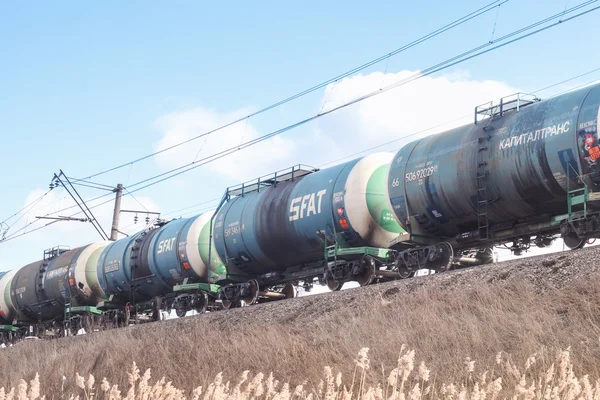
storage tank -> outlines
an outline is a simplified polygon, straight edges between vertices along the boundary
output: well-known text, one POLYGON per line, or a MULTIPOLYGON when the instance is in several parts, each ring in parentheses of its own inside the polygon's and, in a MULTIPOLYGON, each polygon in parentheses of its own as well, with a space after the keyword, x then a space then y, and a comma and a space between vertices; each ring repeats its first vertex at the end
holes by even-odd
MULTIPOLYGON (((503 103, 503 113, 497 107, 486 109, 493 118, 485 118, 474 123, 421 139, 406 145, 395 155, 387 177, 390 204, 397 221, 409 231, 441 240, 448 238, 469 242, 488 230, 490 239, 530 234, 553 228, 549 222, 552 218, 567 212, 567 191, 582 187, 580 178, 594 191, 600 183, 598 128, 600 97, 600 85, 595 85, 542 101, 525 102, 521 100, 503 103)), ((567 245, 577 245, 573 240, 567 240, 567 245)))
POLYGON ((44 259, 30 264, 17 270, 10 284, 10 300, 16 312, 17 319, 24 322, 37 322, 39 317, 43 322, 64 316, 65 305, 70 300, 71 306, 80 306, 95 305, 97 295, 92 289, 88 281, 85 270, 91 268, 88 263, 94 264, 95 260, 93 256, 96 251, 107 244, 104 242, 92 244, 71 250, 64 249, 59 247, 46 251, 44 259))
POLYGON ((254 276, 281 272, 290 267, 308 268, 312 264, 324 262, 325 240, 329 246, 336 240, 342 247, 369 246, 387 248, 404 231, 394 219, 388 206, 386 192, 386 172, 393 153, 377 153, 316 172, 308 173, 297 170, 293 180, 290 173, 259 181, 261 189, 252 191, 252 184, 235 192, 237 196, 228 201, 219 211, 214 222, 214 236, 215 246, 221 260, 226 264, 228 276, 233 280, 243 281, 248 274, 254 276))
POLYGON ((100 256, 97 272, 97 278, 106 300, 112 295, 120 302, 144 301, 172 292, 173 286, 182 283, 185 278, 190 278, 192 282, 208 282, 219 278, 220 274, 224 274, 223 265, 214 262, 210 274, 203 255, 209 252, 207 247, 209 234, 208 227, 212 214, 207 213, 198 216, 177 219, 160 226, 147 229, 130 237, 121 239, 108 245, 100 256))

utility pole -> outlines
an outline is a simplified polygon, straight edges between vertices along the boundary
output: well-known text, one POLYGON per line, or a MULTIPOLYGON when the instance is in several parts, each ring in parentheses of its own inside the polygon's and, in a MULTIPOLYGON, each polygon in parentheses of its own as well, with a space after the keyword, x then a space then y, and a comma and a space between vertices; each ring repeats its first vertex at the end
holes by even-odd
POLYGON ((118 184, 116 188, 113 190, 116 194, 115 201, 115 205, 114 209, 110 239, 112 241, 116 241, 118 238, 119 219, 121 206, 121 201, 123 189, 123 184, 118 184))

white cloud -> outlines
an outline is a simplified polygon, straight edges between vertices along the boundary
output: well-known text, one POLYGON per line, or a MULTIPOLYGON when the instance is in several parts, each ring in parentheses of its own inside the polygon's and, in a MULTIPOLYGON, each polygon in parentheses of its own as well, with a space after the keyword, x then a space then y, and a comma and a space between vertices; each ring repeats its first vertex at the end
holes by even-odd
MULTIPOLYGON (((247 148, 201 167, 219 175, 240 182, 295 164, 319 165, 422 130, 454 120, 461 116, 468 115, 465 119, 452 122, 433 130, 399 140, 380 150, 392 151, 411 141, 430 134, 471 122, 473 109, 476 105, 511 94, 518 90, 498 81, 479 81, 471 79, 466 71, 459 71, 436 77, 425 77, 326 116, 309 125, 313 129, 309 134, 298 135, 294 130, 247 148)), ((170 113, 158 119, 156 125, 163 137, 155 143, 154 150, 161 150, 221 126, 249 114, 248 108, 229 112, 211 110, 200 106, 170 113)), ((268 132, 257 132, 252 119, 239 123, 159 155, 157 160, 158 166, 165 169, 177 167, 208 156, 255 138, 268 132)), ((329 86, 323 90, 323 96, 312 112, 325 111, 385 86, 413 75, 419 71, 402 71, 395 73, 375 73, 350 77, 329 86)), ((299 116, 294 120, 274 125, 279 128, 303 118, 299 116)))
MULTIPOLYGON (((472 123, 475 106, 492 100, 497 101, 502 97, 519 91, 502 82, 489 80, 481 81, 471 79, 465 71, 449 75, 427 76, 380 94, 376 96, 335 112, 319 120, 316 137, 324 138, 327 147, 335 156, 342 157, 395 139, 389 146, 378 150, 393 151, 414 140, 462 125, 472 123), (425 132, 420 132, 441 124, 445 125, 425 132)), ((415 75, 419 71, 402 71, 386 74, 379 72, 366 75, 357 75, 328 86, 322 99, 325 103, 324 111, 329 110, 373 91, 415 75)))
MULTIPOLYGON (((275 137, 207 164, 203 167, 224 177, 231 178, 236 181, 251 179, 265 173, 265 170, 277 169, 281 162, 290 158, 294 151, 295 146, 294 142, 280 137, 275 137)), ((160 118, 155 125, 162 132, 163 136, 154 146, 156 152, 224 125, 249 114, 248 110, 243 109, 232 112, 221 113, 201 107, 197 107, 171 113, 160 118)), ((250 121, 243 121, 236 124, 159 155, 157 159, 159 166, 166 168, 174 168, 218 153, 257 138, 266 133, 257 131, 250 121)))

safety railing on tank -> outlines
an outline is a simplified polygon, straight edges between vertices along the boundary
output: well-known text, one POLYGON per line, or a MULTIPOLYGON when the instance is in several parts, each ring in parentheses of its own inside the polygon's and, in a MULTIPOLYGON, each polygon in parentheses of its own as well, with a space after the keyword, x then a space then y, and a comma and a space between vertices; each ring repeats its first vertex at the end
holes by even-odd
POLYGON ((51 247, 53 248, 44 250, 44 260, 46 260, 54 258, 70 250, 69 246, 58 245, 60 246, 51 247))
POLYGON ((479 116, 487 116, 491 118, 504 115, 504 113, 514 110, 518 111, 522 108, 528 105, 541 101, 536 95, 519 92, 514 94, 507 96, 501 98, 498 104, 494 105, 493 101, 488 102, 475 107, 475 125, 480 121, 479 116))
POLYGON ((226 200, 230 200, 233 197, 243 196, 250 193, 259 191, 263 188, 270 187, 282 182, 291 181, 317 171, 319 169, 300 164, 299 164, 249 181, 244 183, 227 188, 225 194, 226 200))

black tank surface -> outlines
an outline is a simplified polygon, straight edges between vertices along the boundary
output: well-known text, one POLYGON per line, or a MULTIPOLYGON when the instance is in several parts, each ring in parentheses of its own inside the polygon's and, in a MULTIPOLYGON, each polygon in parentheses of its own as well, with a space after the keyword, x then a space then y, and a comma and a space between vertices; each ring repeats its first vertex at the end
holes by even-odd
POLYGON ((398 221, 408 230, 424 236, 439 238, 462 238, 466 233, 481 232, 480 226, 498 232, 529 221, 548 221, 567 213, 567 191, 582 187, 584 181, 590 191, 600 191, 600 149, 598 141, 598 124, 600 104, 600 85, 595 85, 542 101, 534 101, 517 110, 514 106, 501 114, 490 112, 491 118, 485 118, 474 123, 415 141, 405 146, 396 154, 388 173, 388 190, 391 206, 398 221))
POLYGON ((74 283, 72 276, 78 258, 84 247, 63 252, 54 258, 37 261, 21 268, 14 277, 11 284, 11 297, 13 304, 17 311, 19 321, 28 322, 46 321, 62 317, 64 313, 64 308, 69 298, 72 306, 84 305, 78 300, 76 286, 71 287, 70 283, 74 283))

